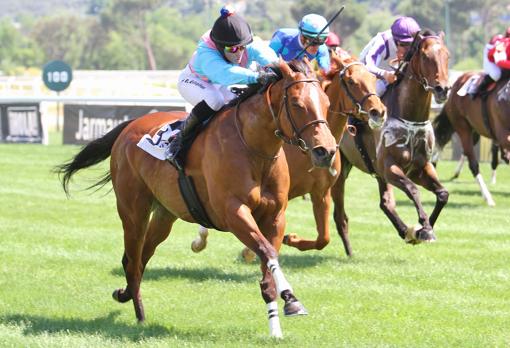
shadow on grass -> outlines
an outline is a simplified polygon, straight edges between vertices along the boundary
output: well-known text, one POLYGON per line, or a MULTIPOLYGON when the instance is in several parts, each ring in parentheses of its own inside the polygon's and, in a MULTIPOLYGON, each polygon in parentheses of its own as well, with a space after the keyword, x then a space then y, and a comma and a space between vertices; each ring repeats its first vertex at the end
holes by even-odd
MULTIPOLYGON (((17 314, 5 315, 0 318, 1 323, 14 325, 23 327, 23 334, 28 335, 51 334, 71 334, 75 333, 88 334, 94 334, 113 339, 127 339, 134 342, 140 341, 147 338, 158 338, 176 335, 190 336, 190 334, 173 329, 169 329, 160 325, 136 325, 128 325, 124 323, 115 322, 115 318, 119 315, 120 311, 115 311, 105 316, 90 320, 74 318, 56 318, 41 316, 17 314)), ((193 336, 198 335, 193 332, 193 336)))
POLYGON ((285 250, 279 257, 280 263, 284 269, 302 269, 314 267, 323 263, 332 261, 337 262, 345 263, 351 261, 346 258, 327 255, 321 254, 312 254, 304 252, 301 254, 285 254, 285 250))
MULTIPOLYGON (((219 268, 210 267, 198 268, 177 268, 173 267, 157 268, 152 268, 148 267, 145 271, 143 277, 144 281, 153 280, 157 280, 167 278, 184 278, 192 281, 201 282, 211 280, 215 280, 242 283, 240 282, 248 282, 252 283, 258 274, 248 274, 227 272, 219 268)), ((112 274, 124 277, 124 272, 121 267, 112 270, 112 274)))

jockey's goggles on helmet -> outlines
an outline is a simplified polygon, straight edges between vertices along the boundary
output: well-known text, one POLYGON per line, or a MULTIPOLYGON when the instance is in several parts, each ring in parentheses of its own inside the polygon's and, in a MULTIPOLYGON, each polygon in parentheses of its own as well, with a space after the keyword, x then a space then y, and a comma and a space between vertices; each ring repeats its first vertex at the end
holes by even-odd
POLYGON ((314 38, 308 37, 303 35, 305 45, 315 46, 319 46, 325 43, 327 37, 312 37, 314 38))
POLYGON ((412 42, 405 42, 399 41, 395 41, 396 46, 404 47, 408 47, 411 46, 412 42))
POLYGON ((230 53, 237 53, 238 51, 242 51, 247 47, 239 45, 237 46, 225 46, 224 51, 230 53))

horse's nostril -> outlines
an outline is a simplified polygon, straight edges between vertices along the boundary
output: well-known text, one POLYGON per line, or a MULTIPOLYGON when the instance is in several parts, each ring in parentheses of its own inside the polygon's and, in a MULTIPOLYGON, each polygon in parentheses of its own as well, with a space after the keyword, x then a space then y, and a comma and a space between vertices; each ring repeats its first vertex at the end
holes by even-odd
POLYGON ((434 89, 437 94, 443 93, 446 90, 440 86, 435 86, 434 89))
POLYGON ((373 118, 379 118, 380 116, 380 112, 375 109, 370 109, 369 112, 369 116, 373 118))
POLYGON ((327 154, 327 150, 323 147, 318 147, 314 149, 313 148, 313 152, 315 153, 315 155, 322 158, 323 157, 327 154))

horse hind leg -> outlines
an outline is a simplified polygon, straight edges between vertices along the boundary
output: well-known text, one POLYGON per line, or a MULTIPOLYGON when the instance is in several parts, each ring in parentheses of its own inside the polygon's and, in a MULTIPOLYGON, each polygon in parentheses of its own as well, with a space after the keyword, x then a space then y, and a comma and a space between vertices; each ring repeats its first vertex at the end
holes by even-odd
MULTIPOLYGON (((345 211, 345 182, 347 178, 347 174, 344 170, 345 166, 343 161, 342 163, 342 170, 337 180, 331 189, 331 194, 334 204, 333 216, 337 231, 342 241, 346 255, 349 257, 353 256, 352 248, 350 244, 349 236, 349 232, 348 217, 345 211)), ((344 157, 341 158, 344 160, 344 157)))
POLYGON ((207 227, 200 226, 198 234, 198 236, 192 241, 191 246, 191 250, 196 253, 198 253, 205 249, 207 245, 208 231, 207 227))
POLYGON ((143 271, 143 266, 141 260, 148 219, 149 219, 152 196, 144 187, 139 188, 137 194, 133 196, 133 192, 137 191, 135 185, 132 184, 121 187, 130 187, 129 192, 122 192, 116 189, 117 201, 117 207, 119 215, 122 221, 124 232, 124 243, 125 249, 122 262, 126 277, 127 285, 125 289, 118 289, 114 291, 112 295, 114 299, 122 303, 131 300, 132 298, 136 317, 139 322, 143 322, 145 317, 140 287, 143 271))

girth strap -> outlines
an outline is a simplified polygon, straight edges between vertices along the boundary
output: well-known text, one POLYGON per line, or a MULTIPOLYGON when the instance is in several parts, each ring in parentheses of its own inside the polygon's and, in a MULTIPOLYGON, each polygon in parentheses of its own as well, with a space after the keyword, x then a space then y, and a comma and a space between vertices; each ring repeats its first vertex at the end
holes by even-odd
POLYGON ((213 224, 207 214, 196 192, 196 189, 192 177, 185 174, 184 170, 178 170, 179 174, 178 182, 181 194, 192 217, 201 225, 208 228, 213 228, 217 230, 222 231, 213 224))
POLYGON ((371 175, 376 174, 375 169, 369 155, 365 145, 363 141, 363 134, 365 131, 366 124, 364 122, 357 119, 353 117, 349 117, 348 123, 356 128, 356 131, 354 137, 356 147, 359 152, 364 163, 368 170, 371 175))

